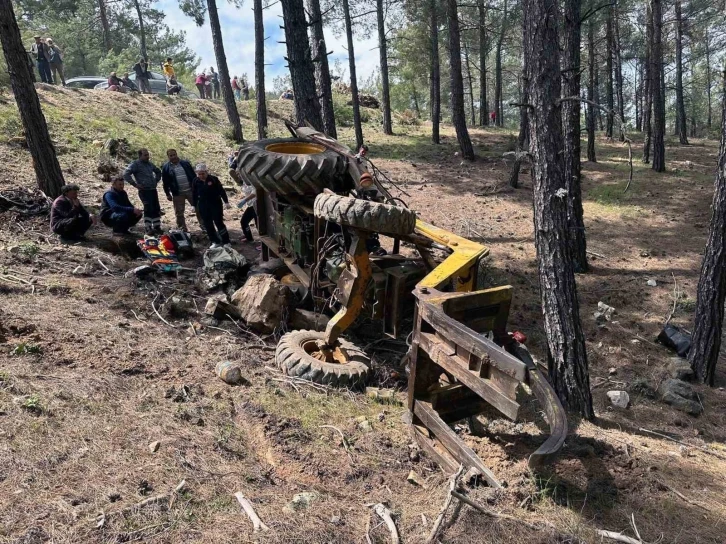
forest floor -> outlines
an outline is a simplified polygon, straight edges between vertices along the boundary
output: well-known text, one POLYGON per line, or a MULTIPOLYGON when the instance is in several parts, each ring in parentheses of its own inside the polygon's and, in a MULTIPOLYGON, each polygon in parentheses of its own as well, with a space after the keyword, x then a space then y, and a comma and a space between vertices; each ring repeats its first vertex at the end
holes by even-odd
MULTIPOLYGON (((166 542, 357 543, 390 541, 369 505, 384 501, 394 513, 404 543, 424 542, 447 492, 447 478, 432 461, 414 452, 402 406, 380 404, 357 392, 323 390, 287 383, 274 368, 273 353, 226 322, 217 329, 201 326, 195 307, 205 302, 191 279, 146 281, 123 276, 138 263, 88 244, 64 245, 48 234, 47 217, 30 219, 6 212, 0 221, 0 542, 24 543, 166 542), (232 388, 215 377, 214 365, 222 359, 240 363, 248 384, 232 388), (232 494, 242 490, 271 531, 255 534, 232 494), (161 303, 173 294, 189 301, 191 309, 185 318, 169 316, 161 303), (185 486, 173 499, 135 509, 130 507, 149 497, 172 492, 183 479, 185 486), (295 494, 312 491, 310 506, 297 510, 285 508, 295 494), (340 428, 352 448, 348 457, 337 433, 324 425, 340 428), (420 486, 406 481, 411 469, 417 473, 420 486)), ((672 353, 654 341, 667 318, 688 329, 692 320, 700 262, 708 227, 718 143, 696 139, 687 147, 668 142, 666 174, 656 174, 636 160, 633 185, 624 193, 628 175, 627 149, 617 142, 597 140, 598 164, 584 163, 583 199, 592 271, 577 276, 581 316, 586 334, 596 420, 589 423, 570 416, 567 444, 544 475, 532 476, 525 461, 541 440, 527 420, 516 425, 492 413, 481 418, 477 437, 465 423, 456 428, 507 486, 497 494, 482 486, 470 494, 491 508, 541 527, 538 531, 516 521, 488 518, 467 507, 439 539, 445 543, 511 543, 600 542, 596 529, 614 530, 649 543, 726 543, 726 377, 722 363, 715 388, 693 385, 706 412, 695 419, 645 394, 668 377, 672 353), (611 389, 629 389, 632 406, 613 410, 605 394, 611 389), (599 300, 617 309, 612 321, 598 325, 593 315, 599 300), (641 428, 668 434, 685 446, 644 432, 641 428)), ((524 331, 534 355, 541 359, 545 347, 537 280, 528 167, 523 170, 520 189, 507 188, 509 167, 501 155, 513 146, 514 134, 503 129, 471 129, 478 161, 461 163, 452 127, 444 126, 441 146, 430 145, 426 126, 395 126, 396 136, 381 135, 374 111, 364 129, 373 161, 407 192, 398 194, 424 219, 488 245, 491 253, 487 263, 487 283, 515 286, 509 329, 524 331)), ((38 87, 66 179, 82 185, 81 200, 97 205, 105 187, 96 173, 100 143, 111 137, 128 139, 133 148, 148 146, 159 165, 167 146, 222 173, 233 146, 224 136, 224 109, 208 102, 38 87)), ((30 156, 17 142, 21 131, 13 99, 0 93, 0 190, 35 186, 30 156)), ((373 351, 376 385, 405 388, 395 352, 373 351)), ((271 136, 282 136, 290 103, 271 103, 271 136)), ((239 210, 226 212, 235 247, 240 248, 239 210)), ((241 105, 246 135, 255 135, 253 104, 241 105)), ((167 221, 174 217, 170 205, 162 198, 167 221)), ((349 144, 353 133, 346 127, 340 139, 349 144)))

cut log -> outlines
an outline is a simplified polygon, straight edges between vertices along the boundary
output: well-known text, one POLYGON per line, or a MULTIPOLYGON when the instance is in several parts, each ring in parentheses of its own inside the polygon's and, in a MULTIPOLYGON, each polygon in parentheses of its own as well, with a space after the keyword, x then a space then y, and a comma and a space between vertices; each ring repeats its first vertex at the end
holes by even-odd
POLYGON ((231 303, 221 300, 212 298, 208 300, 204 310, 205 314, 209 315, 219 320, 225 320, 229 315, 232 319, 239 320, 242 316, 239 308, 231 303))

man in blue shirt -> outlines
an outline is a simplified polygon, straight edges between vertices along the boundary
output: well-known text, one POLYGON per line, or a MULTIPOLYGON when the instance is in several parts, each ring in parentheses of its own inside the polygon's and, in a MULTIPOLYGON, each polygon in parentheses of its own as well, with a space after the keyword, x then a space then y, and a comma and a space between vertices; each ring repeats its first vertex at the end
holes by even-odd
POLYGON ((119 235, 128 234, 129 228, 137 224, 141 218, 143 212, 132 205, 124 188, 124 179, 120 176, 113 179, 110 189, 103 195, 100 216, 101 221, 107 226, 112 228, 114 235, 119 235))
POLYGON ((143 148, 138 151, 138 159, 129 164, 124 173, 123 177, 126 182, 138 189, 139 198, 143 204, 144 214, 144 223, 146 234, 161 234, 161 210, 158 197, 157 187, 158 183, 161 179, 161 170, 150 161, 150 154, 148 149, 143 148))

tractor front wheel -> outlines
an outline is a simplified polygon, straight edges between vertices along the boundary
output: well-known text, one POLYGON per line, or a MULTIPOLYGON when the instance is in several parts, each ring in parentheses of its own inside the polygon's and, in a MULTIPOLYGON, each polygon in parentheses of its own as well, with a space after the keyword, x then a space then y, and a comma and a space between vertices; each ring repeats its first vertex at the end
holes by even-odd
POLYGON ((355 345, 343 339, 339 339, 334 346, 324 346, 325 333, 307 330, 300 330, 287 333, 280 339, 276 351, 276 363, 285 374, 325 385, 354 388, 363 386, 369 377, 370 359, 355 345))

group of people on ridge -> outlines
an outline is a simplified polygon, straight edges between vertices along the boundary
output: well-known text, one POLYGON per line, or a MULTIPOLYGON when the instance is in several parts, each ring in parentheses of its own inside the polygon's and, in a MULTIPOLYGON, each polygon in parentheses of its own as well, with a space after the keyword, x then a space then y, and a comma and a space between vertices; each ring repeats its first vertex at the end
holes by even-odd
POLYGON ((36 63, 41 82, 51 84, 56 84, 59 79, 63 86, 66 84, 64 75, 63 64, 63 55, 60 49, 56 46, 51 38, 43 39, 39 34, 34 37, 34 42, 31 46, 30 53, 32 60, 36 63))
MULTIPOLYGON (((124 235, 143 218, 145 233, 152 235, 162 234, 161 223, 161 209, 158 192, 158 185, 160 180, 167 199, 172 202, 178 228, 188 232, 185 213, 187 203, 194 209, 198 222, 214 247, 230 244, 230 237, 224 221, 223 209, 230 207, 226 192, 219 179, 210 173, 205 163, 200 163, 193 167, 189 161, 180 158, 176 150, 170 148, 167 152, 168 161, 160 169, 152 162, 148 149, 139 149, 138 158, 129 164, 122 175, 112 179, 111 187, 104 193, 98 219, 113 230, 114 235, 124 235), (124 186, 127 182, 137 190, 143 209, 133 206, 124 186)), ((61 194, 54 202, 51 211, 50 227, 52 231, 67 240, 80 240, 97 219, 88 212, 78 198, 79 187, 73 183, 62 187, 61 194)), ((249 223, 257 217, 254 208, 251 204, 243 214, 242 225, 246 241, 253 241, 249 223)), ((249 188, 238 207, 254 203, 254 192, 249 188)))

